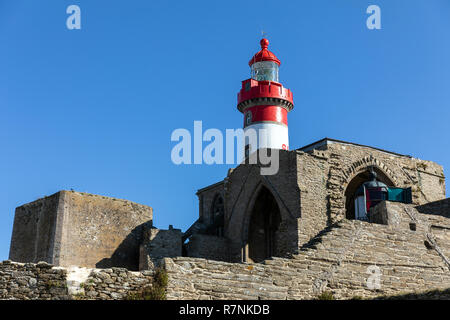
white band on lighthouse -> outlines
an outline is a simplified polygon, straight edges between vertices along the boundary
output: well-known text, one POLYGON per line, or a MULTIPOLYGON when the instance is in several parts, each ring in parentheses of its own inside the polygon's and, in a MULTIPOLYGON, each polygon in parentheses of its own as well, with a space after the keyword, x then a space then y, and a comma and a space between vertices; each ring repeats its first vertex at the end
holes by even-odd
POLYGON ((284 125, 268 122, 263 123, 256 123, 251 125, 244 128, 244 133, 247 133, 248 130, 255 130, 256 134, 256 142, 251 140, 246 142, 246 153, 248 149, 252 152, 258 150, 256 149, 264 148, 279 149, 288 150, 289 148, 288 127, 284 125))

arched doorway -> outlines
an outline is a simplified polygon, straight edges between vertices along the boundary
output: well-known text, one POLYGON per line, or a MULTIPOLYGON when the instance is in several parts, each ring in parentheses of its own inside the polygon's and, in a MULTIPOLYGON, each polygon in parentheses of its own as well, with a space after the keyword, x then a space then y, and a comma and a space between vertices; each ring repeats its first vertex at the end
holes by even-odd
POLYGON ((272 256, 276 253, 276 233, 281 221, 280 211, 277 203, 273 195, 266 187, 262 187, 255 201, 250 218, 248 232, 248 262, 260 262, 272 256))
POLYGON ((376 167, 370 167, 356 175, 350 182, 347 187, 345 192, 346 206, 346 219, 355 219, 355 199, 357 198, 362 185, 374 179, 389 187, 393 187, 394 183, 382 171, 376 167))

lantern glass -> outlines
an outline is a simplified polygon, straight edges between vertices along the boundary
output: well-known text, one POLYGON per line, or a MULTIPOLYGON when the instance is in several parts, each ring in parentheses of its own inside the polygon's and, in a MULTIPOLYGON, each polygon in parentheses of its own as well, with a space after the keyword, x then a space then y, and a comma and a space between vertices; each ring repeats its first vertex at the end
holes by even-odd
POLYGON ((256 62, 252 64, 251 69, 251 75, 252 79, 259 81, 272 81, 279 82, 278 79, 278 72, 279 66, 275 62, 269 61, 259 61, 261 62, 256 62))

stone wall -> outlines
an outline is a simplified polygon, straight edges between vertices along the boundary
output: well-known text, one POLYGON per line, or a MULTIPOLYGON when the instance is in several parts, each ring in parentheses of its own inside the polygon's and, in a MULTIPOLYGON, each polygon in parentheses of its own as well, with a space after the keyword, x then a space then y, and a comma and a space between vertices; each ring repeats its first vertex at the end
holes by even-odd
POLYGON ((175 229, 171 228, 168 230, 162 230, 155 228, 150 228, 144 231, 144 236, 143 241, 140 247, 139 270, 151 270, 157 267, 160 260, 165 257, 171 257, 182 256, 182 233, 180 229, 175 229))
POLYGON ((139 293, 143 288, 151 286, 154 274, 153 270, 148 270, 140 272, 133 272, 123 268, 109 268, 107 269, 91 269, 88 278, 82 283, 71 288, 69 287, 70 298, 78 300, 127 300, 133 294, 139 293))
POLYGON ((394 225, 379 224, 345 219, 326 228, 304 246, 301 251, 290 258, 271 258, 260 264, 246 264, 228 263, 209 260, 180 257, 164 260, 169 276, 168 297, 172 299, 314 299, 325 291, 331 291, 336 298, 345 299, 356 297, 372 298, 404 294, 408 292, 422 292, 435 289, 443 290, 450 287, 450 267, 446 261, 450 248, 450 241, 439 241, 439 237, 432 231, 433 244, 429 234, 430 226, 440 230, 448 228, 448 220, 439 216, 428 217, 417 212, 412 205, 407 205, 394 203, 391 207, 397 210, 401 223, 394 225), (416 223, 415 228, 410 228, 410 223, 416 223))
POLYGON ((450 198, 432 202, 419 206, 416 207, 419 212, 429 214, 437 215, 441 215, 445 217, 450 218, 450 198))
MULTIPOLYGON (((278 258, 267 260, 265 264, 252 264, 230 263, 194 258, 168 258, 164 260, 169 277, 167 292, 168 299, 204 299, 316 299, 319 291, 314 290, 315 279, 323 272, 322 280, 328 275, 332 275, 331 281, 322 289, 332 292, 335 298, 346 299, 358 297, 371 298, 432 299, 449 299, 449 276, 434 268, 424 265, 415 267, 401 264, 391 266, 389 262, 377 265, 381 268, 381 288, 377 290, 369 290, 365 284, 369 276, 365 265, 357 266, 345 260, 342 270, 337 269, 330 273, 330 263, 334 260, 313 259, 306 261, 299 255, 292 259, 284 259, 278 258)), ((127 300, 132 295, 140 292, 143 288, 151 286, 154 271, 132 272, 122 268, 100 269, 68 268, 54 267, 46 263, 26 264, 3 261, 0 265, 0 300, 27 300, 31 299, 52 300, 127 300)))
POLYGON ((142 240, 142 231, 145 226, 151 226, 152 216, 152 208, 129 201, 89 194, 70 191, 61 191, 51 196, 44 198, 17 208, 13 231, 10 254, 10 260, 21 262, 33 262, 44 261, 59 266, 81 266, 90 268, 123 267, 133 270, 138 270, 139 256, 139 246, 142 240))
POLYGON ((188 257, 203 258, 207 258, 212 260, 223 261, 230 261, 229 242, 227 238, 209 235, 198 234, 194 234, 186 245, 186 254, 188 257))
POLYGON ((50 299, 54 300, 69 299, 66 283, 67 271, 61 268, 53 268, 53 266, 43 262, 37 264, 29 263, 24 264, 18 263, 14 263, 10 261, 4 261, 0 263, 0 299, 7 300, 20 299, 18 300, 41 299, 50 299))
POLYGON ((8 261, 4 261, 0 263, 0 299, 7 300, 86 300, 118 300, 127 299, 131 294, 139 292, 143 288, 151 285, 153 277, 153 271, 149 270, 141 272, 132 272, 123 268, 99 269, 92 269, 73 267, 69 268, 55 267, 49 264, 42 262, 36 264, 30 263, 19 263, 8 261))
POLYGON ((395 230, 404 230, 409 229, 415 233, 422 236, 423 244, 429 249, 438 253, 450 270, 450 221, 447 217, 440 215, 440 211, 434 211, 436 214, 422 214, 416 209, 423 206, 414 207, 413 205, 386 201, 383 201, 375 207, 371 209, 370 217, 374 222, 388 225, 395 230))
POLYGON ((299 237, 298 247, 300 247, 314 237, 329 224, 331 223, 329 197, 334 195, 328 195, 328 186, 333 183, 332 178, 327 177, 330 170, 330 166, 326 157, 320 153, 309 154, 300 151, 296 151, 297 171, 296 179, 300 191, 301 217, 298 221, 298 229, 299 237))
POLYGON ((61 193, 57 193, 53 195, 27 204, 20 207, 16 208, 9 256, 10 260, 21 262, 33 262, 44 261, 52 264, 57 258, 57 254, 60 244, 55 234, 57 225, 58 208, 61 208, 61 193))

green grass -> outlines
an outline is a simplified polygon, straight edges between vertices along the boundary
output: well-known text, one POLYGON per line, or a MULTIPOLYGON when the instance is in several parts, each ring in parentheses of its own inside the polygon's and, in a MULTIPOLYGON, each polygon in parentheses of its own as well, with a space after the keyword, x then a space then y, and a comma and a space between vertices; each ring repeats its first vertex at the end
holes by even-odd
POLYGON ((319 300, 335 300, 334 296, 333 296, 332 292, 328 291, 325 291, 321 293, 317 298, 319 300))
POLYGON ((168 276, 166 271, 162 268, 158 268, 155 272, 153 280, 151 285, 145 287, 141 290, 137 292, 131 293, 126 297, 126 300, 166 300, 166 290, 168 282, 168 276))

